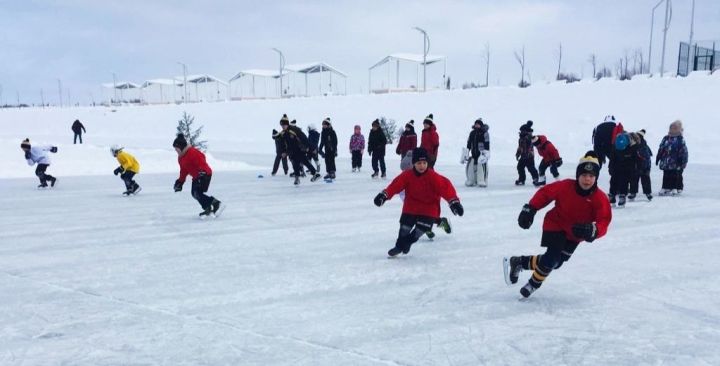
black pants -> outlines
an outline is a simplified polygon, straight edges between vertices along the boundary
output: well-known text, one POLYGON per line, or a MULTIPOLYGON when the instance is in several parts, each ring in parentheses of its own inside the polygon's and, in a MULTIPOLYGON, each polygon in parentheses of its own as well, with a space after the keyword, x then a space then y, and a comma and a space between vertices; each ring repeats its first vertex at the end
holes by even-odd
POLYGON ((336 171, 336 166, 335 161, 336 155, 335 157, 336 152, 326 152, 324 158, 325 162, 326 170, 328 174, 334 174, 336 171))
POLYGON ((353 150, 352 153, 352 168, 361 168, 362 166, 362 153, 361 151, 353 150))
POLYGON ((80 132, 75 132, 74 135, 74 144, 76 144, 78 139, 79 139, 81 145, 83 143, 82 140, 82 133, 80 132))
POLYGON ((395 247, 402 250, 404 253, 408 253, 412 244, 418 241, 419 238, 432 229, 432 225, 435 223, 436 219, 431 217, 425 216, 406 214, 402 214, 400 220, 400 227, 397 240, 396 241, 395 247))
POLYGON ((612 153, 612 149, 608 146, 604 146, 599 146, 594 148, 594 150, 598 157, 599 165, 600 163, 600 169, 606 162, 606 158, 608 162, 612 153))
POLYGON ((522 158, 518 160, 517 169, 519 177, 518 180, 524 183, 526 179, 525 169, 527 169, 531 176, 534 182, 538 179, 538 172, 534 164, 534 158, 522 158))
POLYGON ((571 241, 567 238, 564 232, 543 231, 541 245, 547 249, 544 254, 532 256, 521 256, 521 268, 534 271, 529 282, 535 287, 539 287, 548 275, 554 270, 558 269, 571 258, 579 243, 571 241))
POLYGON ((543 159, 540 163, 539 168, 539 174, 540 176, 544 176, 547 169, 549 166, 551 174, 556 178, 559 176, 558 168, 559 166, 555 161, 548 163, 544 160, 543 159))
POLYGON ((120 178, 124 181, 126 188, 128 191, 132 191, 137 184, 133 179, 136 173, 128 170, 127 170, 122 174, 121 173, 120 178))
POLYGON ((282 160, 282 164, 285 175, 289 174, 288 173, 288 161, 287 157, 282 157, 282 155, 277 153, 273 166, 272 174, 275 175, 277 172, 279 168, 280 163, 282 160))
POLYGON ((50 175, 45 173, 45 172, 49 166, 49 164, 38 164, 35 171, 35 175, 39 178, 41 184, 45 185, 47 181, 52 179, 53 177, 50 175))
POLYGON ((307 167, 312 176, 316 174, 316 170, 308 160, 307 155, 303 153, 293 154, 290 158, 293 166, 294 172, 297 178, 303 174, 303 166, 307 167))
POLYGON ((662 189, 676 189, 680 190, 684 189, 683 178, 682 173, 683 175, 683 170, 663 170, 663 178, 662 189))
POLYGON ((609 194, 612 195, 627 195, 629 190, 629 186, 631 181, 632 172, 628 171, 616 170, 611 174, 609 194))
POLYGON ((206 175, 193 180, 191 190, 192 197, 196 199, 199 203, 203 209, 208 209, 213 201, 214 197, 204 194, 208 191, 211 179, 211 175, 206 175))
POLYGON ((371 163, 373 171, 376 173, 378 172, 378 165, 379 163, 379 168, 382 174, 386 173, 385 154, 383 153, 375 152, 372 156, 371 163))
POLYGON ((638 193, 639 187, 639 183, 643 184, 642 185, 643 194, 651 194, 652 192, 650 175, 648 174, 635 172, 631 178, 630 182, 629 193, 634 195, 638 193))
POLYGON ((319 157, 317 152, 313 153, 314 152, 310 151, 307 153, 307 157, 308 161, 314 161, 316 166, 319 166, 319 157))

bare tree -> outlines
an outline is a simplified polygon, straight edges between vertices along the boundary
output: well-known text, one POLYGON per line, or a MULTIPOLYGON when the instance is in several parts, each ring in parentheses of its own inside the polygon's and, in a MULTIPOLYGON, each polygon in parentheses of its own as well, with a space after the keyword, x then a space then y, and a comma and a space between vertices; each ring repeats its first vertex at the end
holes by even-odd
POLYGON ((556 76, 556 80, 560 80, 562 56, 562 43, 559 43, 559 46, 557 52, 558 63, 558 67, 556 76))
POLYGON ((486 42, 485 47, 485 53, 483 57, 485 59, 486 67, 486 78, 484 87, 488 87, 489 85, 489 74, 490 54, 490 47, 488 42, 486 42))
POLYGON ((597 78, 597 72, 596 68, 597 64, 597 58, 596 54, 593 53, 589 55, 588 62, 592 63, 593 71, 593 78, 597 78))
POLYGON ((522 50, 520 55, 516 50, 514 53, 514 55, 521 68, 521 81, 519 85, 522 88, 527 87, 528 85, 525 80, 525 68, 526 64, 525 55, 525 47, 523 44, 522 50))
POLYGON ((634 54, 634 58, 638 60, 639 64, 639 72, 635 72, 643 75, 644 67, 644 59, 643 52, 641 48, 637 48, 634 54))

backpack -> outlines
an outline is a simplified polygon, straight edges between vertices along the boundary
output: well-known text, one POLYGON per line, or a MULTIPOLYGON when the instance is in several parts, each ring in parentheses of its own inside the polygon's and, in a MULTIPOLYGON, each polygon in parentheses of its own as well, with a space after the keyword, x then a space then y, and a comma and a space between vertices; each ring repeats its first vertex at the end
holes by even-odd
POLYGON ((625 150, 628 146, 630 141, 629 136, 627 133, 623 132, 623 133, 618 134, 615 139, 615 145, 614 143, 615 148, 617 151, 621 151, 625 150))

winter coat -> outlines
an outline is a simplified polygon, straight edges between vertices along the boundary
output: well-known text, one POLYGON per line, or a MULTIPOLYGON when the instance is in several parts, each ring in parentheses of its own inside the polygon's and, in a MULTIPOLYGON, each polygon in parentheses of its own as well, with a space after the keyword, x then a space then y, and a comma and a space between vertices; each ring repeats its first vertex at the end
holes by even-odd
POLYGON ((308 135, 308 148, 312 151, 316 151, 318 148, 318 146, 320 138, 320 133, 316 130, 309 130, 308 135))
POLYGON ((199 177, 200 172, 204 172, 211 177, 212 171, 209 165, 207 164, 205 155, 202 152, 191 146, 187 146, 183 154, 177 158, 180 166, 180 174, 178 179, 181 183, 185 182, 187 175, 191 175, 194 180, 199 177))
POLYGON ((538 153, 544 159, 541 159, 547 163, 551 163, 561 158, 558 151, 552 143, 543 135, 539 135, 537 143, 533 143, 537 149, 538 153))
POLYGON ((543 231, 563 231, 568 240, 579 243, 584 240, 574 236, 572 232, 572 226, 578 224, 595 223, 597 230, 597 239, 605 235, 612 218, 612 214, 609 202, 605 193, 597 187, 587 196, 579 195, 576 179, 564 179, 539 188, 528 204, 535 210, 540 210, 554 201, 556 205, 546 213, 543 224, 543 231))
POLYGON ((349 147, 351 151, 361 151, 365 149, 365 140, 364 136, 360 133, 355 134, 355 133, 351 136, 350 140, 349 147))
POLYGON ((285 152, 290 155, 296 155, 303 154, 307 151, 309 142, 307 137, 299 127, 291 126, 284 130, 281 134, 285 147, 285 152))
POLYGON ((635 172, 637 168, 638 152, 639 144, 632 144, 621 150, 613 149, 608 167, 610 175, 619 174, 625 174, 629 175, 635 172))
POLYGON ((530 133, 524 132, 519 132, 518 147, 515 155, 517 160, 524 159, 529 159, 534 160, 534 150, 531 139, 532 137, 530 133))
POLYGON ((320 154, 323 155, 337 156, 338 148, 337 150, 338 141, 336 133, 332 127, 322 129, 320 142, 319 149, 320 154))
POLYGON ((660 144, 656 158, 656 162, 661 170, 684 170, 688 161, 688 151, 684 139, 682 135, 674 136, 667 135, 662 140, 660 144))
POLYGON ((386 154, 385 153, 387 143, 387 139, 384 132, 380 126, 379 128, 375 129, 371 129, 368 138, 368 144, 367 146, 369 154, 374 154, 378 156, 382 156, 386 154))
POLYGON ((140 172, 140 166, 138 162, 135 157, 128 153, 122 150, 117 153, 116 158, 120 165, 124 171, 130 171, 136 174, 140 172))
POLYGON ((603 122, 598 125, 593 131, 593 150, 597 152, 608 152, 612 149, 613 132, 616 126, 616 122, 603 122))
POLYGON ((432 169, 428 169, 422 174, 417 173, 414 169, 410 169, 403 172, 399 175, 389 184, 385 190, 389 199, 402 191, 405 191, 402 213, 416 215, 438 218, 440 214, 440 198, 450 201, 458 198, 454 187, 450 181, 445 177, 437 173, 432 169))
POLYGON ((276 150, 276 154, 279 155, 283 153, 286 153, 286 147, 284 143, 283 138, 281 134, 276 135, 278 136, 272 137, 275 143, 276 150))
POLYGON ((71 128, 74 133, 80 133, 82 129, 83 134, 85 132, 86 132, 85 128, 83 124, 77 120, 72 124, 72 126, 71 128))
POLYGON ((31 146, 30 151, 30 157, 26 159, 29 166, 36 164, 45 164, 50 165, 51 163, 50 156, 49 158, 48 152, 50 152, 53 146, 48 145, 46 146, 31 146))
POLYGON ((398 144, 396 148, 396 153, 404 157, 408 151, 411 151, 417 147, 417 136, 413 127, 408 131, 404 131, 399 140, 398 144))
POLYGON ((423 130, 421 136, 421 142, 420 147, 424 148, 427 152, 429 157, 434 160, 438 159, 437 158, 439 147, 439 135, 437 134, 435 125, 433 124, 428 128, 423 130))
POLYGON ((490 126, 483 124, 479 129, 475 128, 470 132, 467 143, 467 148, 470 152, 472 157, 476 159, 478 158, 483 150, 490 150, 490 137, 488 131, 490 126))
POLYGON ((653 154, 651 150, 644 139, 641 139, 641 141, 638 145, 637 154, 638 158, 637 163, 637 172, 641 175, 647 175, 650 173, 652 165, 652 158, 653 154))

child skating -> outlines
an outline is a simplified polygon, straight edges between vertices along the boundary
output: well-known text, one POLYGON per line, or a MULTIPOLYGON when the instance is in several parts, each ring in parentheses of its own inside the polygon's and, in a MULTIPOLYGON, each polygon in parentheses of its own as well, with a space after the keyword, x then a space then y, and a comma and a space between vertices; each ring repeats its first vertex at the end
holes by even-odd
POLYGON ((220 215, 225 207, 220 201, 211 196, 205 194, 208 190, 213 172, 207 163, 205 155, 200 151, 188 144, 185 138, 182 134, 178 134, 173 143, 173 147, 178 155, 178 161, 180 168, 180 174, 174 185, 174 192, 180 192, 188 174, 193 177, 191 191, 192 197, 196 199, 204 210, 198 215, 202 218, 212 215, 216 217, 220 215))
POLYGON ((40 181, 38 188, 41 189, 48 187, 48 181, 50 187, 54 187, 58 179, 46 173, 47 168, 51 165, 51 161, 47 152, 53 153, 57 153, 57 147, 48 145, 38 146, 32 146, 28 138, 27 138, 21 142, 21 148, 24 152, 24 156, 29 166, 37 165, 35 174, 40 181))
POLYGON ((134 156, 124 151, 124 148, 114 144, 111 148, 111 153, 117 160, 120 165, 113 172, 117 177, 118 173, 125 184, 126 190, 123 195, 128 196, 132 194, 136 194, 141 191, 141 187, 135 182, 134 177, 140 170, 140 166, 134 156))

